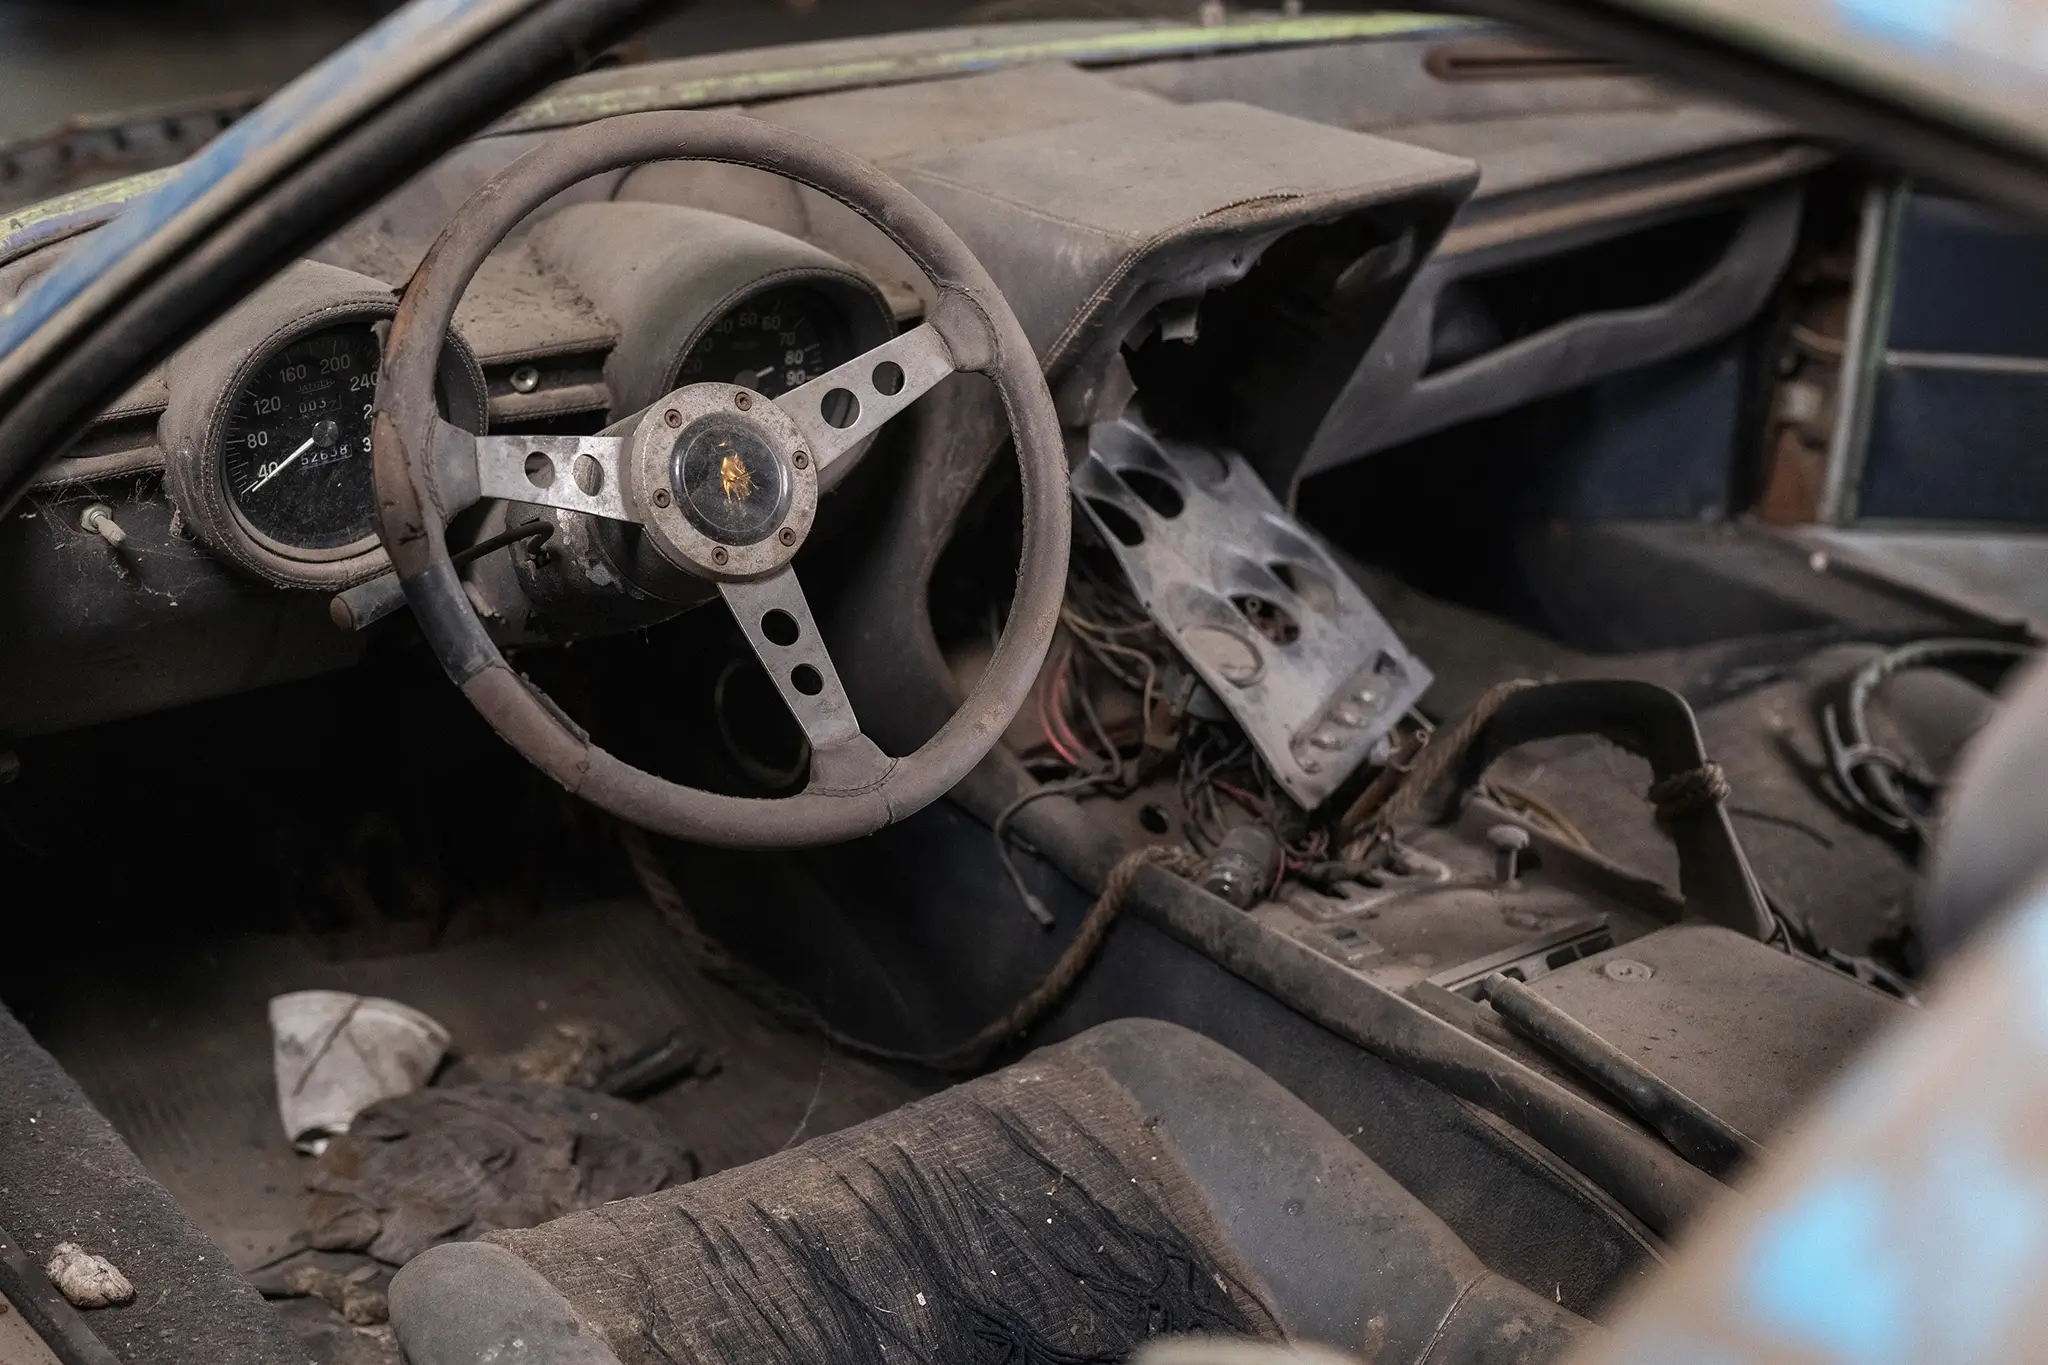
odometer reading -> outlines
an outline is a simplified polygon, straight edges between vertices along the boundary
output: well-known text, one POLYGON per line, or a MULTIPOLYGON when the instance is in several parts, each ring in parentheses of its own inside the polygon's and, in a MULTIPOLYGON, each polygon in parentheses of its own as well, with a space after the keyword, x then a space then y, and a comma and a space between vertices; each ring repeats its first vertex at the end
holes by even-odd
POLYGON ((282 547, 310 551, 338 550, 372 537, 376 530, 370 432, 381 347, 369 324, 352 321, 297 339, 268 357, 235 395, 222 431, 219 468, 230 499, 251 528, 282 547))
POLYGON ((818 292, 797 286, 771 290, 746 300, 715 321, 690 348, 680 368, 678 382, 685 385, 702 382, 730 383, 774 398, 822 374, 845 359, 841 320, 828 300, 818 292))

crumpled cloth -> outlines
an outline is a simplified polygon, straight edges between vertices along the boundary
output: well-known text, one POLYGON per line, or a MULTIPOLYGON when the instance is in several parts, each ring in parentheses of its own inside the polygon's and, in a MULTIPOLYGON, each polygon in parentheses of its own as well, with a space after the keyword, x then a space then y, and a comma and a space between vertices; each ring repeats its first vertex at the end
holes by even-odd
POLYGON ((526 1081, 499 1081, 424 1090, 372 1104, 325 1151, 308 1182, 308 1243, 324 1251, 362 1251, 387 1264, 402 1265, 428 1247, 447 1241, 473 1239, 493 1230, 535 1226, 570 1212, 658 1190, 695 1177, 696 1159, 647 1112, 623 1101, 583 1089, 526 1081))

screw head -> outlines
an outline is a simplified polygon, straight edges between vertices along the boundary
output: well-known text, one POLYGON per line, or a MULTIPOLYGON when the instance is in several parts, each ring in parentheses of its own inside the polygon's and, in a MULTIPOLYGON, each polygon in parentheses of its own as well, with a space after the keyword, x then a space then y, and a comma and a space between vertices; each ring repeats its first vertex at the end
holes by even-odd
POLYGON ((792 527, 785 526, 779 533, 778 539, 783 546, 793 546, 796 541, 796 533, 792 527))
POLYGON ((737 408, 743 411, 749 410, 752 405, 752 395, 745 391, 741 391, 735 394, 735 403, 737 408))
POLYGON ((794 467, 799 470, 807 469, 809 462, 809 458, 807 452, 799 450, 794 453, 793 462, 794 467))
POLYGON ((682 415, 678 409, 669 409, 664 414, 664 420, 667 425, 672 428, 680 427, 682 420, 682 415))
POLYGON ((1654 975, 1654 969, 1647 964, 1636 960, 1622 958, 1612 960, 1602 966, 1602 974, 1611 980, 1619 982, 1638 982, 1651 979, 1654 975))
POLYGON ((530 394, 536 391, 540 385, 541 375, 535 366, 523 366, 514 370, 509 377, 510 387, 516 392, 522 394, 530 394))
POLYGON ((723 546, 713 548, 711 556, 714 564, 722 567, 728 563, 730 558, 729 551, 723 546))
POLYGON ((666 508, 670 506, 672 501, 672 496, 669 490, 665 488, 658 488, 651 494, 651 501, 656 508, 666 508))
POLYGON ((1486 836, 1491 846, 1497 850, 1518 852, 1528 848, 1531 842, 1529 833, 1520 826, 1501 824, 1490 827, 1487 831, 1486 836))

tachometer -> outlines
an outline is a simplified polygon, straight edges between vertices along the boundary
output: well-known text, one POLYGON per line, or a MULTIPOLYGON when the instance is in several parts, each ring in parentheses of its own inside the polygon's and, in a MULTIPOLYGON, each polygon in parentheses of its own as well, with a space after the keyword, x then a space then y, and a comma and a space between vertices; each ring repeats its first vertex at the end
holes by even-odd
POLYGON ((381 349, 377 333, 367 321, 341 323, 293 341, 267 357, 234 395, 220 435, 220 475, 234 509, 253 531, 283 549, 320 552, 374 542, 377 530, 371 467, 370 428, 381 349))
POLYGON ((690 347, 679 370, 677 384, 712 382, 735 384, 774 398, 813 379, 851 356, 840 311, 818 291, 798 287, 772 289, 740 303, 713 322, 690 347))

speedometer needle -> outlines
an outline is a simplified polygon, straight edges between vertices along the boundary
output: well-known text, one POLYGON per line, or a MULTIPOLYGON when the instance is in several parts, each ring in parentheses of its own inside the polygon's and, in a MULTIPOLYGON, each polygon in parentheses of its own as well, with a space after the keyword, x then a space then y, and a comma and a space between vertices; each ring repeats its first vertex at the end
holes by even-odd
POLYGON ((316 443, 316 437, 309 437, 294 452, 276 465, 266 474, 249 487, 247 493, 252 494, 260 489, 295 461, 316 443))

